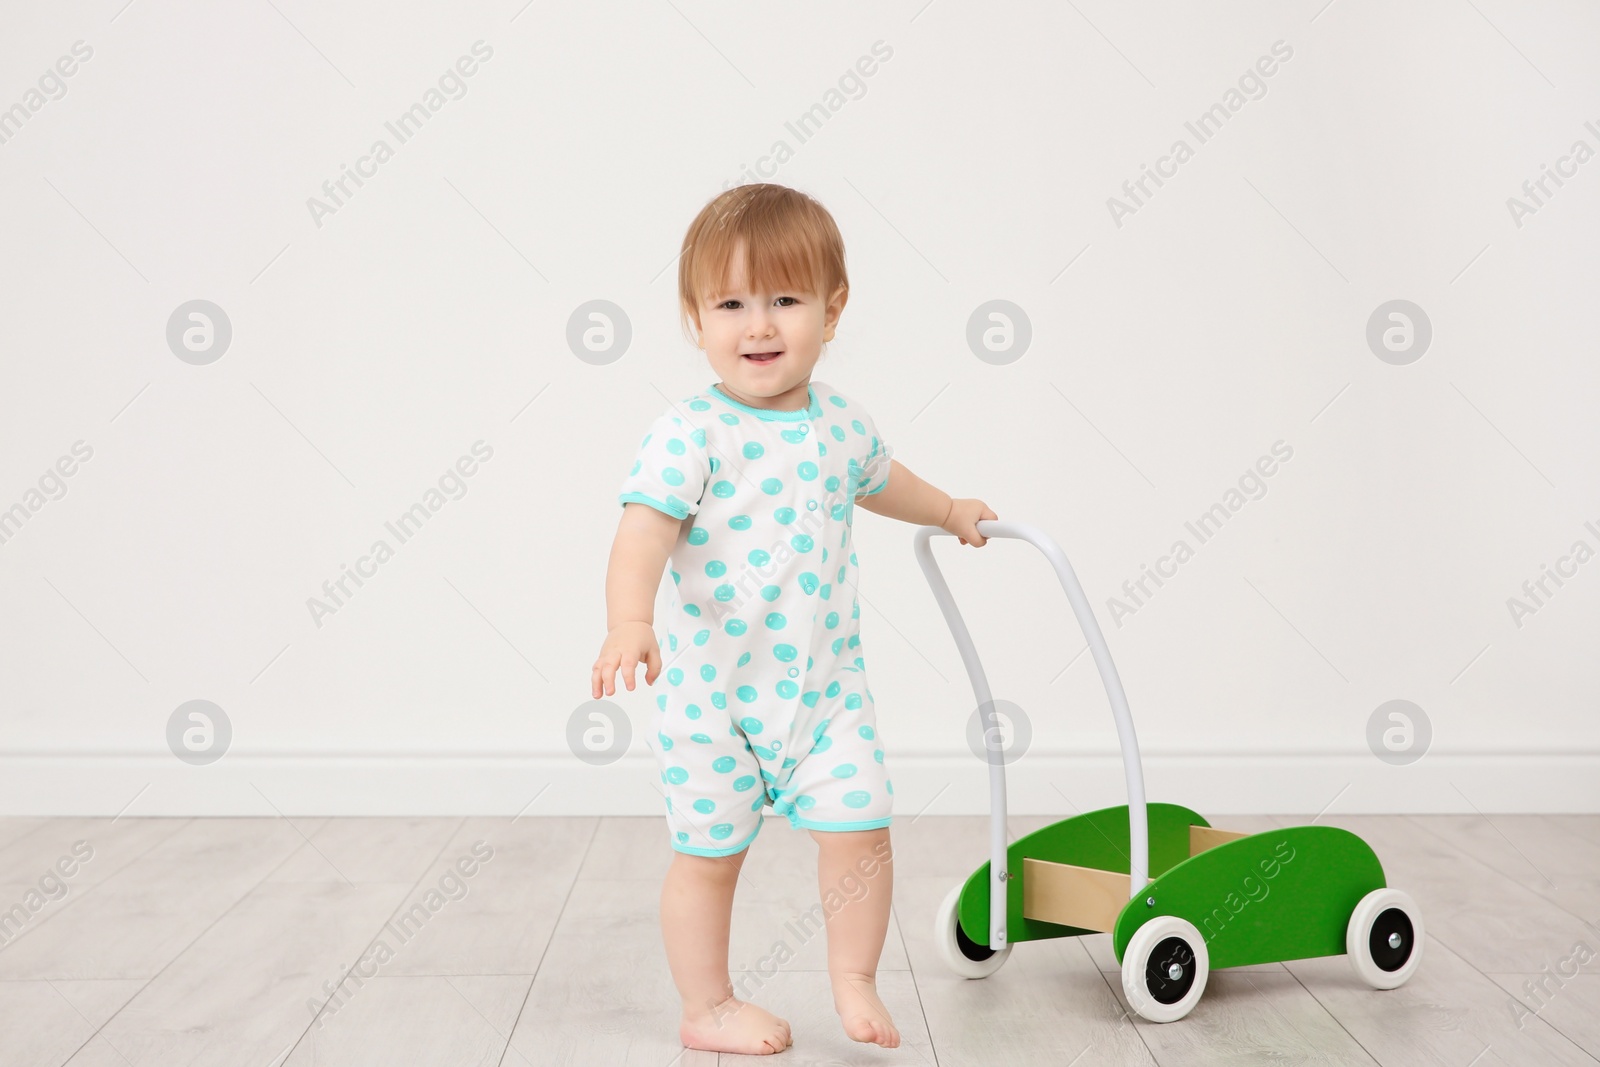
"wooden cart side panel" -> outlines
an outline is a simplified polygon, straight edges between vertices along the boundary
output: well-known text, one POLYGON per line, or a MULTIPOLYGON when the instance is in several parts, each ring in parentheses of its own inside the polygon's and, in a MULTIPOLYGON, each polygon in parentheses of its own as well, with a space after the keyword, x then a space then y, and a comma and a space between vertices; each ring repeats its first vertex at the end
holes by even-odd
MULTIPOLYGON (((1097 932, 1093 929, 1027 918, 1024 905, 1024 861, 1026 857, 1129 875, 1129 809, 1122 805, 1089 812, 1045 826, 1016 840, 1008 847, 1007 864, 1012 876, 1007 883, 1007 941, 1016 942, 1097 932)), ((1203 816, 1181 805, 1147 802, 1149 833, 1149 865, 1152 875, 1167 871, 1190 857, 1189 826, 1209 826, 1203 816)), ((986 861, 969 877, 962 894, 958 914, 963 933, 980 945, 989 943, 989 865, 986 861)))

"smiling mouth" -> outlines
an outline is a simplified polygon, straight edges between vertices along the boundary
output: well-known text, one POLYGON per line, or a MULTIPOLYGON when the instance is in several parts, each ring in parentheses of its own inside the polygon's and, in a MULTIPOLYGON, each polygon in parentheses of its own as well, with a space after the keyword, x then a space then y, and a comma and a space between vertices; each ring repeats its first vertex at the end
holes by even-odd
POLYGON ((782 351, 758 353, 748 353, 743 355, 742 358, 758 363, 770 363, 782 355, 782 351))

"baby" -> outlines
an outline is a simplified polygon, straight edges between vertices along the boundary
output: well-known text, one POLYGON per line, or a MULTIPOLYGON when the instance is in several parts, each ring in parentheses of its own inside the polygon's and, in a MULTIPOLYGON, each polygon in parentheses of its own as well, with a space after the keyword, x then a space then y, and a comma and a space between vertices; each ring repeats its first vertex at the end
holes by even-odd
POLYGON ((779 1053, 792 1044, 788 1022, 734 996, 728 968, 730 913, 739 870, 768 808, 815 838, 827 936, 828 967, 835 1007, 850 1038, 896 1048, 900 1035, 875 990, 876 972, 890 916, 893 859, 889 836, 893 799, 860 644, 853 506, 917 525, 936 525, 976 547, 986 544, 975 523, 998 517, 979 499, 953 499, 897 462, 863 404, 810 377, 825 342, 832 339, 848 295, 842 239, 831 215, 808 195, 774 184, 751 184, 727 191, 706 204, 685 235, 678 271, 684 331, 703 349, 720 382, 673 404, 653 422, 619 494, 623 512, 610 556, 606 585, 608 633, 592 672, 592 697, 614 694, 618 670, 630 691, 641 662, 651 686, 664 672, 653 624, 654 597, 669 559, 673 586, 666 628, 666 682, 645 735, 660 767, 673 859, 661 892, 661 920, 666 952, 683 1007, 679 1033, 684 1047, 747 1054, 779 1053), (841 883, 866 888, 839 907, 841 883))

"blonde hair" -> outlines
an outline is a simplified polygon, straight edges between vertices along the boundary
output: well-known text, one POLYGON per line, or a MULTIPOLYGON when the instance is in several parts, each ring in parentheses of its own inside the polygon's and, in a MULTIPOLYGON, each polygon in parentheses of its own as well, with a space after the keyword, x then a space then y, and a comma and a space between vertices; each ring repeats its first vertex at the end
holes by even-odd
POLYGON ((735 187, 716 196, 704 206, 686 231, 679 261, 679 291, 683 331, 692 343, 698 342, 691 328, 696 320, 700 300, 717 292, 729 276, 732 259, 740 243, 745 247, 744 264, 747 286, 756 291, 788 290, 816 294, 826 301, 842 286, 849 292, 842 238, 833 218, 821 204, 805 193, 774 183, 757 183, 735 187))

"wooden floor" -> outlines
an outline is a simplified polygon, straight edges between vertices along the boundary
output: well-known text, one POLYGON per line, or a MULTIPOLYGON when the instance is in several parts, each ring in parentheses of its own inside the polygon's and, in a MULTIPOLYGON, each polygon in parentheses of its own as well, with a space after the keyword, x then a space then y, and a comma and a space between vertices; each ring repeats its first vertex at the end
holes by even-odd
MULTIPOLYGON (((670 856, 662 818, 521 818, 417 819, 0 819, 0 977, 0 1063, 5 1067, 192 1065, 507 1065, 690 1067, 757 1061, 682 1049, 676 1038, 677 1005, 658 931, 658 892, 670 856)), ((1471 816, 1322 817, 1363 836, 1380 855, 1390 884, 1411 892, 1423 912, 1428 937, 1420 970, 1404 987, 1380 993, 1358 983, 1345 957, 1213 972, 1202 1001, 1185 1020, 1159 1026, 1128 1016, 1108 936, 1023 943, 989 980, 953 978, 935 956, 929 924, 946 890, 986 858, 986 818, 924 816, 895 823, 895 908, 878 982, 905 1040, 897 1051, 857 1045, 843 1036, 829 1001, 824 938, 790 922, 818 900, 813 841, 769 817, 748 857, 735 906, 730 965, 743 993, 791 1021, 795 1043, 776 1063, 980 1065, 1212 1064, 1559 1065, 1600 1063, 1600 924, 1600 871, 1600 816, 1471 816), (1524 992, 1533 977, 1545 983, 1539 1001, 1524 992), (769 963, 780 941, 788 962, 769 963)), ((1308 819, 1210 816, 1213 825, 1253 832, 1308 819)), ((1013 817, 1013 837, 1054 820, 1013 817)))

